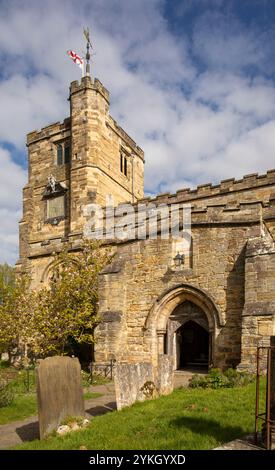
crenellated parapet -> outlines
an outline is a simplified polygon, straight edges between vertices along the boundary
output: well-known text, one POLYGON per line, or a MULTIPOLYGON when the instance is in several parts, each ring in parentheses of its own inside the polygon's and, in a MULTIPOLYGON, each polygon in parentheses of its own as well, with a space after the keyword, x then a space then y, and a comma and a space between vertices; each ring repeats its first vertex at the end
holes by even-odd
POLYGON ((93 81, 89 76, 84 76, 86 77, 82 77, 81 81, 76 80, 71 83, 70 90, 70 96, 71 96, 76 93, 87 90, 88 89, 93 90, 101 94, 108 104, 110 103, 110 96, 109 92, 97 78, 96 77, 93 81))
POLYGON ((211 183, 200 185, 193 189, 187 188, 179 189, 176 193, 172 194, 168 192, 160 194, 155 197, 144 197, 141 202, 152 202, 156 204, 166 203, 189 202, 201 199, 220 199, 225 198, 230 195, 233 196, 235 193, 237 201, 241 201, 244 193, 250 192, 249 198, 253 200, 253 191, 255 194, 254 200, 258 200, 257 190, 274 186, 274 190, 270 190, 267 200, 273 194, 275 198, 275 168, 262 175, 257 174, 257 173, 246 175, 241 179, 237 180, 235 178, 223 180, 218 184, 213 186, 211 183))
POLYGON ((62 134, 60 135, 70 132, 70 118, 68 117, 62 122, 56 122, 45 127, 39 130, 35 130, 27 134, 27 147, 31 144, 35 143, 43 139, 49 139, 57 135, 62 134))
POLYGON ((106 126, 109 128, 119 136, 123 141, 129 145, 129 146, 135 153, 137 155, 143 160, 144 160, 144 152, 136 143, 125 131, 122 127, 120 127, 114 119, 109 115, 109 117, 108 122, 106 119, 106 126))

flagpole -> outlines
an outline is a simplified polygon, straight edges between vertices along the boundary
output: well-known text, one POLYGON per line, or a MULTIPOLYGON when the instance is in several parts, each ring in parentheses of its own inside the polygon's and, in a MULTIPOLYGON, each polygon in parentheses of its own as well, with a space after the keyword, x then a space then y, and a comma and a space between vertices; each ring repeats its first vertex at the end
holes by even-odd
POLYGON ((86 50, 86 68, 85 66, 86 71, 85 75, 88 76, 90 76, 90 46, 92 49, 92 43, 91 45, 90 39, 89 28, 85 29, 87 30, 84 29, 84 35, 87 41, 86 50))

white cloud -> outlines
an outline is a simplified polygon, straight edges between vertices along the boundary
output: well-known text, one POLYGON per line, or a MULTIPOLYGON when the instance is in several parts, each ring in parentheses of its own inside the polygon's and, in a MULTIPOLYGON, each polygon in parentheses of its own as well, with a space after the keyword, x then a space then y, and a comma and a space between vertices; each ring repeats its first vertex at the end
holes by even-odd
MULTIPOLYGON (((203 2, 203 8, 193 26, 193 36, 173 35, 163 14, 164 0, 101 0, 61 1, 47 0, 43 2, 15 0, 1 3, 0 30, 0 123, 0 139, 23 149, 26 133, 68 116, 69 107, 67 100, 70 80, 79 79, 79 69, 72 64, 65 51, 71 48, 81 53, 84 48, 82 24, 91 26, 95 52, 91 70, 111 92, 111 113, 146 152, 146 192, 174 191, 183 187, 259 171, 263 172, 274 166, 273 159, 275 144, 275 85, 264 73, 273 69, 268 60, 269 48, 264 45, 271 32, 261 31, 257 27, 244 25, 230 13, 223 14, 207 10, 207 2, 203 2), (253 80, 245 73, 251 66, 258 72, 253 80)), ((8 152, 0 153, 1 173, 6 179, 15 174, 14 191, 7 193, 0 188, 0 210, 12 210, 11 227, 2 228, 2 233, 7 235, 6 242, 0 237, 3 246, 15 247, 16 220, 24 177, 24 172, 12 162, 8 152)), ((184 16, 191 8, 193 2, 185 2, 186 7, 178 11, 179 17, 184 16)), ((223 0, 212 0, 211 4, 218 8, 224 4, 223 0)), ((268 43, 274 45, 274 37, 268 43)))
POLYGON ((258 67, 259 70, 266 66, 267 52, 265 47, 263 47, 264 42, 271 39, 267 31, 261 34, 255 25, 252 27, 241 22, 231 13, 224 14, 219 12, 207 11, 198 20, 194 28, 193 45, 194 43, 194 52, 208 68, 218 69, 219 68, 238 71, 250 66, 258 67))
POLYGON ((26 181, 26 172, 18 165, 12 161, 9 152, 0 147, 0 163, 1 167, 0 176, 0 247, 0 262, 8 261, 15 262, 18 256, 18 222, 21 215, 20 205, 22 190, 22 188, 26 181))
POLYGON ((39 75, 29 79, 19 74, 13 76, 8 80, 3 80, 0 84, 0 100, 1 104, 0 111, 0 120, 1 124, 0 131, 0 140, 10 142, 22 149, 25 142, 26 134, 32 130, 38 129, 50 123, 66 117, 69 113, 69 107, 64 98, 64 92, 60 90, 53 78, 43 75, 39 75))

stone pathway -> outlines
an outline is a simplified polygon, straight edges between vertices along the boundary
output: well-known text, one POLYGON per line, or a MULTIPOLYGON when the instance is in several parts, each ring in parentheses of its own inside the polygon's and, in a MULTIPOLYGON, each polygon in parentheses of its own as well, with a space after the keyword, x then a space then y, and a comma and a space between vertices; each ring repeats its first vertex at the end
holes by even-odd
POLYGON ((254 444, 254 435, 249 435, 242 439, 236 439, 212 450, 266 450, 262 447, 258 446, 254 444))
MULTIPOLYGON (((30 441, 39 438, 38 416, 32 416, 20 421, 15 421, 4 425, 0 425, 0 450, 8 449, 26 441, 30 441)), ((116 409, 116 405, 114 387, 113 383, 109 383, 105 385, 92 386, 89 391, 93 392, 102 393, 102 397, 94 398, 85 401, 85 408, 87 417, 89 418, 107 413, 116 409)))

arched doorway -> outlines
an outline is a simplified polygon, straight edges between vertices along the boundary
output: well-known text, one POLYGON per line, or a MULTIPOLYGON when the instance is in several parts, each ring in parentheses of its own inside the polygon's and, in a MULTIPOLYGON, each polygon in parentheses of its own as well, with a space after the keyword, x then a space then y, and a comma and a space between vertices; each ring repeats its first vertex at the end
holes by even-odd
POLYGON ((177 369, 192 368, 208 368, 209 358, 209 334, 207 330, 194 321, 190 320, 180 326, 176 332, 176 343, 177 365, 177 369))
POLYGON ((174 369, 178 369, 178 359, 176 351, 176 332, 182 325, 188 321, 194 321, 206 330, 209 335, 209 341, 208 366, 215 366, 216 358, 216 340, 222 327, 225 325, 225 321, 213 300, 205 290, 189 284, 183 283, 171 288, 166 291, 156 300, 149 313, 144 326, 144 335, 150 345, 152 352, 152 361, 154 365, 158 365, 158 354, 166 354, 174 357, 174 369), (182 315, 182 309, 184 309, 186 315, 182 315))
POLYGON ((204 310, 199 306, 190 300, 186 300, 181 303, 173 310, 168 319, 166 337, 168 354, 174 355, 174 367, 176 370, 188 368, 207 368, 212 363, 211 336, 211 330, 209 327, 209 322, 204 310))

